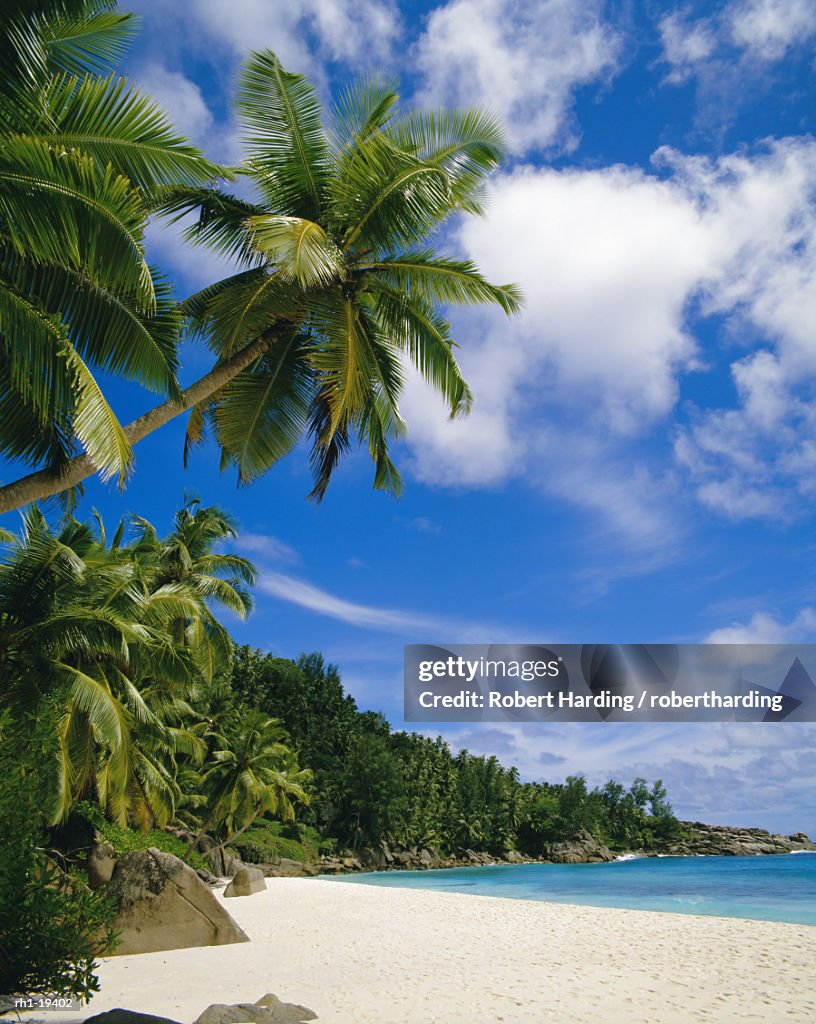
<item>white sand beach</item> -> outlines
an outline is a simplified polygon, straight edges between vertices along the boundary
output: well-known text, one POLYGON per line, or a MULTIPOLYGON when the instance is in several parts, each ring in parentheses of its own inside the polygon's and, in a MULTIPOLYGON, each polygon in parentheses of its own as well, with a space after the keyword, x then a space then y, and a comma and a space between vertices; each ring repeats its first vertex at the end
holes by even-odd
POLYGON ((101 992, 83 1013, 48 1014, 49 1024, 83 1020, 91 1014, 118 1006, 167 1016, 189 1024, 211 1003, 255 1001, 268 991, 317 1011, 321 1024, 599 1024, 665 1024, 816 1021, 816 928, 776 923, 559 905, 318 880, 267 879, 267 892, 225 901, 230 912, 251 938, 251 943, 109 958, 100 967, 101 992))

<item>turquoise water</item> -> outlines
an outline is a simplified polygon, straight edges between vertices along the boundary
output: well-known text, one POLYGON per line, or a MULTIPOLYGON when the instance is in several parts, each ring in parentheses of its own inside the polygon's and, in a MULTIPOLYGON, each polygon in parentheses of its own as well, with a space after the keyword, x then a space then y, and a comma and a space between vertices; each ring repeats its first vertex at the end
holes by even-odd
POLYGON ((678 857, 640 858, 605 864, 560 865, 548 864, 508 865, 437 870, 377 872, 336 877, 338 881, 370 885, 445 891, 467 894, 584 905, 778 921, 816 926, 816 854, 800 854, 758 857, 678 857))

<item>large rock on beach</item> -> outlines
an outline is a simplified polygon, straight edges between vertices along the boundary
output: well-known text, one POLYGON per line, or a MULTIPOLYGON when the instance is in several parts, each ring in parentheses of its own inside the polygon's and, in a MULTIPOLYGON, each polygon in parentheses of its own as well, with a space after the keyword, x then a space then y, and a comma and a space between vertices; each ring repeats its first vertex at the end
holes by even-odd
POLYGON ((120 941, 113 954, 120 955, 190 947, 247 942, 248 938, 193 869, 173 855, 151 848, 127 854, 118 861, 106 890, 116 903, 117 911, 112 926, 119 935, 120 941))
POLYGON ((88 853, 86 863, 86 868, 88 875, 88 884, 91 889, 96 889, 108 883, 111 878, 117 861, 113 846, 108 843, 104 842, 93 846, 88 853))
POLYGON ((83 1024, 179 1024, 171 1019, 120 1008, 114 1009, 98 1014, 87 1019, 83 1024))
POLYGON ((266 891, 266 883, 263 871, 256 867, 245 866, 238 870, 224 891, 224 897, 234 897, 249 896, 259 892, 266 891))
POLYGON ((317 1019, 317 1013, 301 1005, 281 1002, 273 993, 268 993, 255 1003, 227 1004, 214 1004, 207 1008, 193 1024, 300 1024, 317 1019))

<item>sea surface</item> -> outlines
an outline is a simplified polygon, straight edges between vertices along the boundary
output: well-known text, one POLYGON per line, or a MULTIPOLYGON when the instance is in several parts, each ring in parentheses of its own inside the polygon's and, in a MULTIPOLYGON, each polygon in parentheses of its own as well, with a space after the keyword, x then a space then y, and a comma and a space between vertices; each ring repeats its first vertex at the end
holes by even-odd
POLYGON ((776 921, 816 926, 816 852, 783 855, 746 857, 671 857, 622 859, 608 864, 559 865, 555 864, 504 865, 420 871, 389 871, 327 877, 343 882, 582 905, 776 921))

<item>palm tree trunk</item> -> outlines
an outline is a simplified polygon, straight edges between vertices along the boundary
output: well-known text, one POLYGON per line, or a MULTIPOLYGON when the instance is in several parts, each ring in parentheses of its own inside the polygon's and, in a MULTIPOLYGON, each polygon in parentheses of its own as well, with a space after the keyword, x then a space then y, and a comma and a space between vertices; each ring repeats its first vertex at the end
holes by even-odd
MULTIPOLYGON (((212 395, 267 351, 278 337, 277 332, 266 332, 257 339, 183 391, 178 400, 168 400, 145 413, 126 426, 123 431, 132 446, 171 420, 212 395)), ((0 488, 0 515, 35 501, 47 498, 75 486, 96 473, 98 469, 86 454, 72 458, 62 470, 43 469, 32 473, 0 488)))

